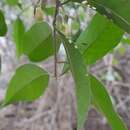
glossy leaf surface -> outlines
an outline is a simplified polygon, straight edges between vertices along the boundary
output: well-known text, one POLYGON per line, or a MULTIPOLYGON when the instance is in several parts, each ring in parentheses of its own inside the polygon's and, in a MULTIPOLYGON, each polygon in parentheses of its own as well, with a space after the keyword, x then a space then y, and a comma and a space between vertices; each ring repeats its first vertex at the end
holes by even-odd
POLYGON ((102 14, 105 14, 108 18, 114 20, 112 21, 127 32, 130 33, 130 0, 88 0, 89 4, 95 7, 96 7, 97 11, 98 11, 102 14))
POLYGON ((4 102, 4 105, 6 105, 20 101, 32 101, 38 98, 42 95, 46 88, 48 84, 49 78, 48 73, 46 71, 39 67, 35 65, 31 64, 25 64, 18 68, 10 81, 8 87, 4 102))
POLYGON ((96 62, 97 60, 101 58, 105 55, 111 50, 117 46, 120 41, 122 37, 124 32, 118 27, 115 25, 105 17, 97 13, 93 18, 88 26, 85 30, 85 31, 81 33, 81 34, 76 42, 76 44, 81 52, 84 56, 85 60, 87 64, 92 64, 96 62))
POLYGON ((38 22, 36 23, 24 34, 22 44, 23 53, 28 56, 31 61, 35 61, 36 62, 41 61, 46 59, 54 53, 53 48, 53 44, 52 31, 49 25, 45 22, 38 22))
POLYGON ((65 41, 64 46, 67 54, 69 65, 70 63, 70 69, 71 71, 75 82, 76 88, 77 101, 78 111, 77 115, 78 121, 78 130, 83 127, 84 122, 86 118, 88 110, 89 110, 90 100, 91 97, 89 96, 91 95, 90 92, 90 86, 88 76, 86 76, 86 66, 80 53, 74 46, 74 44, 70 44, 68 41, 68 40, 65 39, 65 41))

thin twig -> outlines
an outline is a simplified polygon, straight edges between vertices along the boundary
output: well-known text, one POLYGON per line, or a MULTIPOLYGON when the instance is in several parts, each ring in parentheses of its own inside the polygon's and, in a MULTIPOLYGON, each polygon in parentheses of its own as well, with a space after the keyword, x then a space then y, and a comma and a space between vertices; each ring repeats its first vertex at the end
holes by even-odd
POLYGON ((57 80, 57 46, 56 33, 56 22, 57 16, 59 12, 60 1, 58 0, 56 0, 56 8, 54 16, 53 24, 54 32, 54 74, 57 80))
POLYGON ((40 2, 40 0, 38 0, 34 6, 34 10, 33 14, 35 15, 36 14, 36 10, 40 2))

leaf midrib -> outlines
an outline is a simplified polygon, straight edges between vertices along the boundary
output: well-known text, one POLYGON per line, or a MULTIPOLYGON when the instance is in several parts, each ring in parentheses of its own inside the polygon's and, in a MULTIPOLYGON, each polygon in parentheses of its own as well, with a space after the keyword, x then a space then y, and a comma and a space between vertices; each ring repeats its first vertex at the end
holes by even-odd
POLYGON ((108 27, 109 26, 111 26, 107 24, 109 24, 109 21, 107 21, 107 23, 105 27, 104 28, 97 37, 96 39, 95 37, 95 40, 89 44, 85 50, 83 50, 85 51, 81 53, 84 55, 88 49, 95 45, 96 44, 92 44, 94 43, 99 39, 101 39, 99 38, 103 36, 100 34, 103 34, 106 30, 108 27))
MULTIPOLYGON (((119 15, 118 14, 118 13, 109 7, 109 8, 104 5, 101 4, 95 1, 93 1, 94 3, 104 8, 105 9, 105 8, 109 10, 115 15, 123 21, 129 26, 130 26, 130 25, 129 21, 128 23, 126 19, 119 15)), ((107 10, 105 10, 105 11, 106 11, 107 10)))
POLYGON ((42 77, 43 76, 44 78, 45 75, 49 76, 47 75, 49 74, 42 74, 38 76, 29 81, 28 83, 21 86, 14 94, 14 96, 10 97, 5 103, 6 104, 8 104, 9 101, 13 99, 13 97, 15 97, 16 94, 24 88, 24 86, 26 86, 30 84, 35 80, 37 80, 37 79, 42 77))
POLYGON ((38 43, 40 44, 38 44, 31 49, 28 54, 30 54, 38 47, 42 44, 43 44, 43 42, 47 40, 51 35, 51 31, 49 35, 45 37, 45 39, 40 42, 38 43))

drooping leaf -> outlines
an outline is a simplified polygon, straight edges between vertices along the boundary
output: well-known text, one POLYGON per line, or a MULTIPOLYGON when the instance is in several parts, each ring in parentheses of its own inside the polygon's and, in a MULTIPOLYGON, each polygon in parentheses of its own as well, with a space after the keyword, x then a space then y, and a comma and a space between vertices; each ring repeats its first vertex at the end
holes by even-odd
POLYGON ((99 82, 101 81, 98 81, 95 77, 91 75, 90 78, 91 84, 91 88, 93 101, 96 106, 99 110, 100 111, 104 114, 110 124, 112 128, 112 130, 127 130, 127 129, 123 122, 115 110, 112 104, 111 100, 107 91, 103 85, 103 84, 99 82))
POLYGON ((53 54, 54 50, 53 49, 53 44, 52 31, 49 25, 45 22, 39 22, 35 23, 26 33, 24 33, 23 41, 22 39, 22 45, 23 53, 28 56, 31 61, 40 61, 44 60, 53 54))
POLYGON ((46 88, 48 84, 49 76, 47 72, 41 68, 35 65, 31 64, 25 64, 18 68, 10 81, 8 87, 3 105, 6 105, 20 101, 32 101, 36 99, 40 96, 42 95, 46 88))
POLYGON ((85 30, 85 31, 81 33, 81 34, 76 42, 76 44, 81 52, 84 56, 85 60, 87 64, 92 64, 96 62, 97 60, 101 58, 107 53, 115 47, 117 46, 120 41, 122 37, 124 32, 117 26, 115 25, 105 17, 97 13, 93 18, 89 25, 88 26, 85 30))
POLYGON ((6 0, 7 3, 11 6, 17 5, 19 2, 19 0, 6 0))
POLYGON ((7 26, 5 20, 4 14, 3 13, 1 9, 0 12, 0 36, 5 36, 7 32, 7 26))
POLYGON ((25 28, 24 24, 20 18, 17 18, 14 23, 13 26, 13 38, 16 45, 16 48, 17 56, 20 56, 22 53, 22 46, 21 42, 23 38, 25 32, 25 28))
POLYGON ((88 0, 88 3, 93 6, 96 7, 97 11, 98 11, 102 14, 104 14, 109 18, 113 20, 115 24, 116 24, 126 31, 126 32, 130 33, 130 0, 88 0))
MULTIPOLYGON (((81 33, 79 37, 75 43, 76 47, 77 46, 81 53, 84 57, 85 60, 88 65, 94 63, 101 58, 118 45, 122 37, 124 32, 118 27, 115 25, 105 17, 97 13, 92 19, 90 23, 86 29, 81 33)), ((67 72, 69 69, 69 65, 64 65, 68 67, 65 67, 63 71, 63 72, 67 72)))
POLYGON ((84 122, 87 116, 87 113, 89 109, 90 101, 90 94, 91 96, 90 91, 89 80, 87 76, 86 77, 87 70, 86 72, 86 67, 83 60, 81 55, 79 51, 74 46, 74 44, 70 44, 68 40, 64 38, 63 37, 64 41, 64 46, 67 54, 69 65, 70 63, 70 69, 72 73, 75 83, 76 87, 77 104, 78 110, 77 116, 78 120, 78 130, 83 127, 84 122))

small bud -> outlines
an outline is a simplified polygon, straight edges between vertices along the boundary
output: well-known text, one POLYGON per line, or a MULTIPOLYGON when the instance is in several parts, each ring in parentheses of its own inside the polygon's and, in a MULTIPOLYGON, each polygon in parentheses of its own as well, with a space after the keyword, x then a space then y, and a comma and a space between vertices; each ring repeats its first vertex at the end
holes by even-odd
POLYGON ((36 11, 34 15, 34 16, 37 21, 42 21, 43 19, 43 12, 41 8, 39 6, 37 9, 36 7, 36 11))

